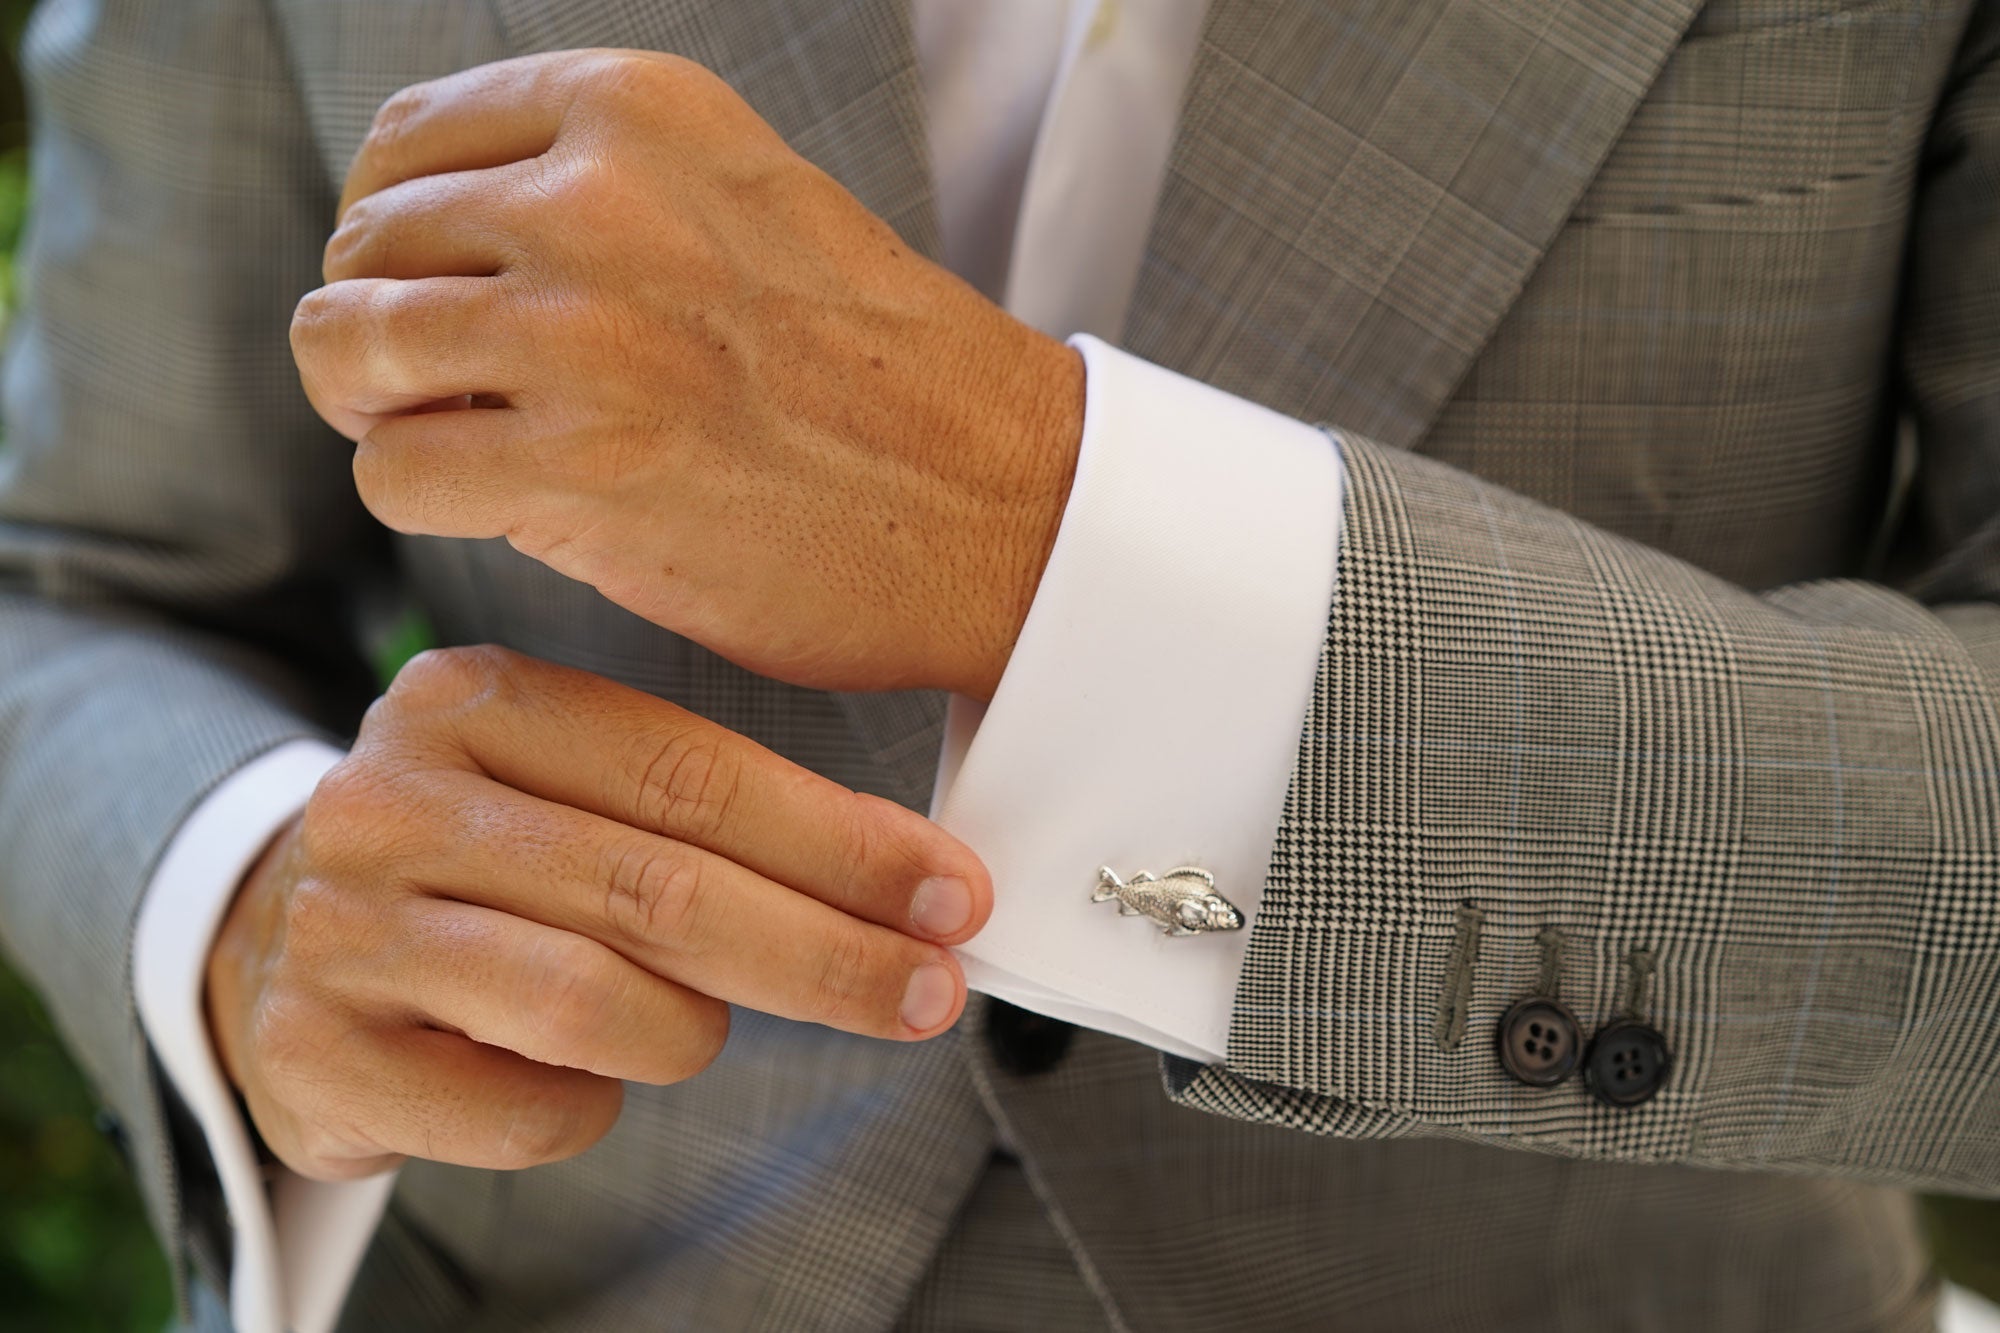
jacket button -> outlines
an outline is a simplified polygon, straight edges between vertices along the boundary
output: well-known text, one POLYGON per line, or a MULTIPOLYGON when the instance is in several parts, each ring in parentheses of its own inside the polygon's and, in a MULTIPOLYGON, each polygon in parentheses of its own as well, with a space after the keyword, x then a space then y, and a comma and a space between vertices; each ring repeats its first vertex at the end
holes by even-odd
POLYGON ((129 1133, 121 1117, 111 1109, 100 1107, 93 1116, 93 1127, 110 1145, 130 1170, 133 1162, 129 1133))
POLYGON ((994 999, 988 1004, 985 1025, 986 1040, 996 1065, 1008 1073, 1025 1076, 1046 1073, 1060 1062, 1071 1044, 1075 1029, 1068 1023, 1029 1011, 994 999))
POLYGON ((1501 1018, 1496 1036, 1499 1059, 1508 1074, 1523 1084, 1547 1088, 1563 1081, 1576 1069, 1581 1053, 1581 1029, 1569 1008, 1553 998, 1529 997, 1516 1002, 1501 1018))
POLYGON ((1636 1019, 1618 1019, 1600 1029, 1593 1038, 1584 1063, 1584 1084, 1596 1099, 1609 1106, 1628 1107, 1644 1103, 1655 1095, 1671 1067, 1672 1055, 1663 1037, 1655 1028, 1636 1019))

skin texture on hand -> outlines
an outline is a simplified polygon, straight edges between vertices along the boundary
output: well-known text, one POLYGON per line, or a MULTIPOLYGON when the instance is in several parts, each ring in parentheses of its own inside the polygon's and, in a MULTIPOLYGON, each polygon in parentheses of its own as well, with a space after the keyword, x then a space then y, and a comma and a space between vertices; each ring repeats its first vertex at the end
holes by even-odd
POLYGON ((498 62, 404 90, 385 104, 351 170, 319 288, 296 312, 292 342, 309 398, 328 421, 357 442, 355 479, 370 510, 399 531, 506 539, 519 549, 643 616, 760 673, 820 689, 939 687, 990 698, 1032 599, 1067 500, 1082 430, 1083 372, 1079 355, 1008 316, 948 272, 910 252, 890 228, 790 147, 720 80, 695 64, 657 53, 583 50, 498 62))
POLYGON ((991 882, 973 854, 932 823, 890 802, 846 790, 680 708, 609 681, 493 648, 439 650, 414 658, 368 715, 352 753, 320 782, 301 817, 275 840, 237 894, 207 963, 205 997, 219 1058, 267 1143, 293 1169, 318 1180, 370 1175, 409 1155, 486 1168, 520 1168, 582 1152, 617 1120, 624 1078, 663 1085, 698 1074, 723 1047, 731 1003, 891 1040, 921 1040, 947 1029, 964 1006, 964 978, 947 948, 972 936, 991 913, 991 882))

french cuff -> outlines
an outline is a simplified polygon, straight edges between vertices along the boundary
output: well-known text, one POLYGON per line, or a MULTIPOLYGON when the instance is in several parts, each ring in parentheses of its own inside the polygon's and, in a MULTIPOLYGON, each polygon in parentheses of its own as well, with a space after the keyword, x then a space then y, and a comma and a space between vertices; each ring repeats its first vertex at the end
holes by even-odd
POLYGON ((959 951, 971 987, 1026 1008, 1209 1063, 1224 1058, 1233 999, 1318 668, 1334 586, 1345 472, 1329 434, 1080 335, 1070 340, 1087 363, 1086 415, 1076 477, 1049 560, 1013 654, 989 705, 954 696, 949 708, 933 816, 980 855, 995 879, 995 909, 985 929, 959 951), (1148 915, 1121 915, 1118 900, 1093 901, 1102 866, 1124 881, 1188 866, 1206 871, 1246 923, 1239 929, 1173 936, 1148 915))
POLYGON ((211 945, 240 882, 275 834, 302 808, 320 779, 343 755, 319 741, 298 740, 276 747, 234 772, 206 796, 176 832, 155 870, 139 909, 134 938, 134 991, 142 1027, 169 1079, 202 1130, 220 1181, 233 1235, 229 1298, 233 1325, 242 1333, 323 1333, 331 1328, 394 1183, 393 1172, 353 1182, 321 1183, 259 1164, 247 1127, 210 1041, 204 1006, 204 976, 211 945))

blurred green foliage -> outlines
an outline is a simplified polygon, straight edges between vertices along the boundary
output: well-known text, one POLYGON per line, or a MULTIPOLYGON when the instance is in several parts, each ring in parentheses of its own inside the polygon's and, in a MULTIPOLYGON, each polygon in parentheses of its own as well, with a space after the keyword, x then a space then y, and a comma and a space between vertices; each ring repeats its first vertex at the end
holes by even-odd
POLYGON ((153 1331, 165 1326, 172 1305, 167 1270, 124 1165, 94 1125, 95 1102, 57 1040, 39 1003, 15 977, 0 967, 0 1329, 37 1333, 153 1331))
MULTIPOLYGON (((170 1321, 171 1295, 167 1266, 144 1218, 136 1190, 120 1158, 96 1126, 97 1103, 61 1046, 39 1001, 10 971, 0 965, 0 1330, 17 1333, 155 1333, 170 1321)), ((0 0, 0 35, 6 42, 6 58, 0 62, 0 327, 17 302, 14 256, 27 209, 26 109, 15 58, 30 0, 0 0)))
MULTIPOLYGON (((0 966, 0 1333, 156 1333, 168 1323, 171 1300, 166 1265, 145 1223, 136 1191, 108 1140, 95 1129, 95 1100, 63 1051, 37 998, 0 966)), ((25 107, 13 57, 30 0, 0 0, 0 33, 6 37, 8 57, 0 69, 0 320, 15 307, 16 289, 13 259, 28 201, 25 107)), ((1927 1200, 1927 1219, 1940 1266, 1951 1278, 2000 1300, 2000 1203, 1958 1199, 1927 1200)), ((385 678, 429 639, 421 618, 399 619, 377 649, 378 664, 385 678)))

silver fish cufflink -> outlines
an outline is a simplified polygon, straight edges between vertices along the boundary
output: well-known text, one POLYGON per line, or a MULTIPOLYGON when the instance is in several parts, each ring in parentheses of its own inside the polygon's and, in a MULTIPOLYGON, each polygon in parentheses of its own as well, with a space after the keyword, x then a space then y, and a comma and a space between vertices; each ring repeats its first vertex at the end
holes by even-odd
POLYGON ((1181 936, 1240 929, 1245 922, 1242 913, 1215 889, 1214 875, 1195 866, 1176 867, 1159 877, 1143 871, 1124 882, 1107 866, 1099 869, 1092 902, 1118 901, 1121 916, 1143 915, 1156 922, 1167 936, 1181 936))

